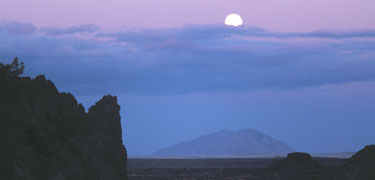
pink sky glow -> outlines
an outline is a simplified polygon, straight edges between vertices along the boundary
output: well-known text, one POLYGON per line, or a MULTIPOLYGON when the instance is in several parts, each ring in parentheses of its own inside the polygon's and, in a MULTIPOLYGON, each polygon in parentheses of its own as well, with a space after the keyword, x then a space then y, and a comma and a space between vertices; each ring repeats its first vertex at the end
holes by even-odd
POLYGON ((267 29, 277 31, 310 31, 320 29, 375 29, 375 0, 369 0, 281 0, 173 0, 0 0, 0 20, 12 20, 32 23, 39 27, 48 26, 64 27, 88 23, 92 23, 105 28, 120 27, 157 28, 182 26, 186 24, 215 24, 224 23, 225 16, 231 13, 237 13, 241 15, 244 20, 245 25, 261 27, 267 29))

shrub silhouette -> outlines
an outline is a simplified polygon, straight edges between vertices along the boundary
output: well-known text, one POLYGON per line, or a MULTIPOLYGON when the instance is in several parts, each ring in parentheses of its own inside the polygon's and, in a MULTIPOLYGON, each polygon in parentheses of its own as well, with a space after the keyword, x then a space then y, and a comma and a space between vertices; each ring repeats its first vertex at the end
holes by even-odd
POLYGON ((19 63, 19 61, 17 57, 15 57, 11 64, 5 64, 0 62, 0 78, 7 79, 12 77, 16 77, 24 73, 24 70, 25 66, 23 62, 19 63))

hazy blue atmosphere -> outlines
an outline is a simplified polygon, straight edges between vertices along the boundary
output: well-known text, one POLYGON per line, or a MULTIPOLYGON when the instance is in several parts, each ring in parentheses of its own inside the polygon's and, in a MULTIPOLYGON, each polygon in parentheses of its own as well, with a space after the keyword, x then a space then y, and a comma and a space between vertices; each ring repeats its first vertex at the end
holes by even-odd
POLYGON ((52 79, 60 90, 72 93, 87 109, 104 94, 113 94, 118 96, 121 109, 124 133, 124 142, 130 155, 148 155, 163 147, 223 129, 235 130, 253 128, 265 133, 288 144, 296 150, 315 153, 356 151, 365 145, 375 143, 375 110, 375 30, 328 30, 305 32, 276 32, 252 26, 231 27, 215 24, 197 25, 169 28, 107 30, 92 24, 88 24, 66 28, 50 27, 37 27, 33 24, 14 21, 0 21, 0 59, 8 63, 16 56, 26 64, 25 75, 46 74, 47 78, 52 79))

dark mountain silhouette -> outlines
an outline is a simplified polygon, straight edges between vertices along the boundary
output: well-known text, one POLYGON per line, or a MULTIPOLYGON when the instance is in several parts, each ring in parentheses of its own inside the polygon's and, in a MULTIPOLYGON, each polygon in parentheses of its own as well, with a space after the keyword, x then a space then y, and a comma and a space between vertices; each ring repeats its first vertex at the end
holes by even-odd
POLYGON ((293 151, 289 146, 282 142, 274 139, 260 132, 253 129, 249 129, 245 130, 235 131, 224 130, 214 133, 202 136, 197 138, 190 141, 180 143, 160 150, 153 154, 153 156, 168 157, 192 157, 197 156, 210 157, 223 157, 237 155, 262 154, 268 154, 283 155, 293 151))
POLYGON ((42 75, 32 79, 28 77, 18 77, 23 71, 23 63, 20 67, 16 59, 9 65, 0 63, 0 179, 9 180, 13 179, 50 180, 127 180, 127 159, 126 150, 122 143, 122 134, 119 111, 120 107, 117 103, 117 98, 109 95, 104 97, 86 112, 81 104, 69 93, 59 93, 53 83, 42 75))
POLYGON ((333 179, 338 180, 374 180, 375 178, 375 145, 369 145, 364 148, 351 157, 348 161, 338 168, 335 174, 333 179))

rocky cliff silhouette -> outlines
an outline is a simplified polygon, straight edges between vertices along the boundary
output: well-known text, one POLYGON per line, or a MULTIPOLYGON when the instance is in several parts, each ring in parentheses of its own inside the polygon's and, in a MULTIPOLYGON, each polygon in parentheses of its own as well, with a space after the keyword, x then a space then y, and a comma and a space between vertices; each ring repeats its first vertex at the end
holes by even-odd
POLYGON ((374 180, 375 178, 375 145, 369 145, 359 151, 355 154, 345 163, 338 168, 335 173, 332 179, 337 180, 374 180))
POLYGON ((0 179, 57 180, 127 180, 127 157, 126 150, 122 142, 122 132, 119 113, 120 107, 117 103, 117 98, 109 95, 105 96, 86 113, 83 106, 69 93, 60 93, 51 81, 40 75, 33 79, 29 77, 19 77, 19 73, 15 73, 18 67, 18 62, 11 65, 0 64, 0 179))

